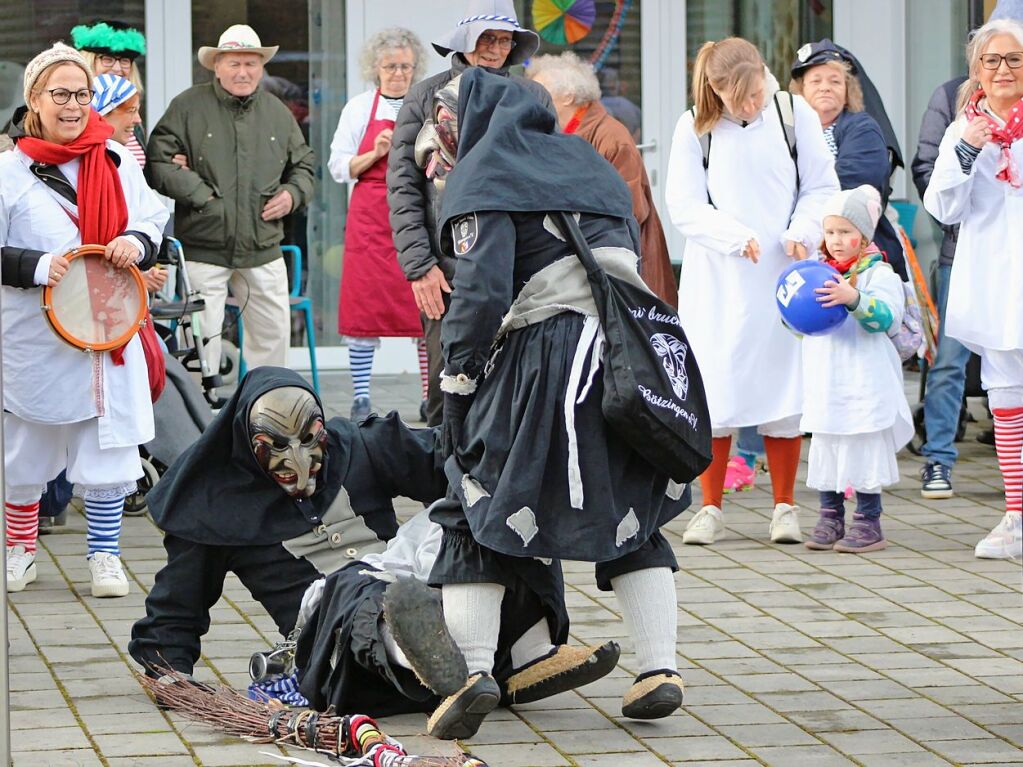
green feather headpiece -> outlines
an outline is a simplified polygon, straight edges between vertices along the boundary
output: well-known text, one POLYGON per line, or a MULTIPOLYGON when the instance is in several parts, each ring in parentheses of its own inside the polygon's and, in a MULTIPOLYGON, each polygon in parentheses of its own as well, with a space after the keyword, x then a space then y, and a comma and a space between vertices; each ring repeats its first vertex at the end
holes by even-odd
POLYGON ((98 22, 92 25, 78 25, 71 29, 71 38, 76 49, 114 55, 123 55, 133 58, 145 54, 146 49, 144 35, 137 30, 129 27, 116 28, 105 22, 98 22))

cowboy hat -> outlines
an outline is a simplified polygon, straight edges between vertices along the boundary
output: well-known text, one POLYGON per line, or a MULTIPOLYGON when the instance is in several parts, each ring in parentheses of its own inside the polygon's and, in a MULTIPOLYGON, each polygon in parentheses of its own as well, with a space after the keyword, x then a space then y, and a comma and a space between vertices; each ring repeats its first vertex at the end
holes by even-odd
POLYGON ((249 25, 238 24, 230 27, 220 36, 217 47, 204 46, 200 47, 197 54, 199 62, 205 68, 213 70, 215 66, 216 58, 223 53, 253 53, 261 56, 265 65, 278 51, 279 46, 263 46, 258 35, 249 25))
POLYGON ((467 53, 475 50, 479 36, 486 30, 500 30, 512 32, 515 43, 506 60, 506 66, 513 66, 521 63, 536 53, 539 47, 539 37, 534 31, 520 27, 517 20, 512 0, 469 0, 466 16, 458 23, 452 31, 433 41, 432 45, 439 54, 445 57, 453 52, 467 53))

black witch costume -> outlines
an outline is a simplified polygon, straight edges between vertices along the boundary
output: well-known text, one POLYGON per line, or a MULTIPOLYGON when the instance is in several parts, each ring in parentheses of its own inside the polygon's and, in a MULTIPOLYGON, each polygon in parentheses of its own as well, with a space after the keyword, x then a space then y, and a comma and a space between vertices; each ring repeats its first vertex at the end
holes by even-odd
MULTIPOLYGON (((329 705, 339 712, 364 711, 374 716, 433 711, 441 700, 411 671, 388 656, 384 635, 386 590, 399 576, 425 580, 440 544, 441 532, 424 511, 404 524, 383 554, 372 555, 327 577, 319 602, 303 626, 298 641, 295 660, 301 691, 314 709, 325 710, 329 705)), ((549 585, 550 591, 539 601, 532 588, 521 582, 506 591, 501 610, 501 624, 494 676, 504 686, 507 703, 529 702, 583 684, 607 674, 618 659, 618 646, 610 642, 598 648, 562 648, 569 626, 559 568, 553 568, 557 576, 549 585), (542 619, 546 621, 552 640, 562 653, 546 675, 543 668, 525 672, 512 668, 511 647, 529 628, 542 619), (516 674, 529 678, 529 685, 516 689, 516 674)), ((440 592, 435 592, 438 612, 440 592)))
POLYGON ((394 413, 382 418, 372 417, 358 425, 340 417, 322 423, 322 408, 312 389, 298 374, 282 368, 260 367, 249 372, 238 390, 194 445, 177 460, 147 497, 153 521, 163 530, 167 558, 146 601, 147 616, 134 624, 128 652, 153 675, 155 668, 171 668, 189 675, 200 653, 200 639, 210 628, 209 610, 219 600, 227 573, 234 572, 256 600, 266 608, 284 637, 292 632, 305 590, 315 580, 381 550, 398 529, 392 499, 400 495, 427 503, 444 495, 446 483, 437 468, 434 430, 410 430, 394 413), (250 416, 256 402, 274 390, 287 387, 299 392, 318 413, 322 441, 315 478, 315 489, 309 497, 290 496, 283 487, 294 478, 286 473, 269 474, 256 457, 250 416))
POLYGON ((642 287, 637 268, 639 237, 628 189, 616 171, 581 138, 557 133, 553 116, 517 84, 472 69, 463 74, 459 90, 457 163, 447 176, 442 211, 444 244, 457 258, 451 305, 443 324, 446 472, 450 487, 447 500, 434 506, 432 518, 444 528, 443 546, 430 578, 434 584, 483 582, 507 584, 513 571, 533 583, 544 582, 546 563, 560 558, 595 561, 598 587, 609 591, 611 578, 645 568, 678 566, 660 527, 689 507, 690 491, 654 469, 608 428, 602 413, 601 332, 585 270, 548 213, 559 210, 573 212, 598 261, 608 273, 642 287))

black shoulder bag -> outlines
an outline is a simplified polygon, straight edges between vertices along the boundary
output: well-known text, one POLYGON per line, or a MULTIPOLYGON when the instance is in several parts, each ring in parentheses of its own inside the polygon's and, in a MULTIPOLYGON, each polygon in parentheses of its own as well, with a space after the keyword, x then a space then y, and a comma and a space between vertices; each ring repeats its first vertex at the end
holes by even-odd
POLYGON ((656 469, 679 483, 690 482, 703 472, 711 462, 711 428, 702 378, 676 311, 650 292, 607 274, 597 262, 573 216, 565 211, 551 214, 560 229, 574 248, 586 271, 605 338, 602 411, 610 427, 656 469))

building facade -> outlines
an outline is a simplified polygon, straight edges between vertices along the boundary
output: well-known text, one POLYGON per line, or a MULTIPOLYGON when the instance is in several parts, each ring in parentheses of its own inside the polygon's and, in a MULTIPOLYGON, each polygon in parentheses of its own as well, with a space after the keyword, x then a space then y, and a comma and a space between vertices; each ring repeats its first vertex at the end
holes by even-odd
MULTIPOLYGON (((316 199, 303 216, 292 221, 292 238, 307 251, 306 293, 313 298, 322 366, 338 366, 348 358, 338 348, 337 307, 347 195, 324 170, 330 142, 345 101, 368 87, 359 77, 357 58, 364 39, 385 26, 405 26, 418 32, 425 43, 457 22, 465 8, 463 0, 155 0, 0 0, 0 124, 20 101, 22 65, 53 40, 66 39, 71 26, 98 18, 116 18, 145 30, 149 52, 143 61, 146 125, 151 128, 174 95, 211 75, 198 65, 194 52, 202 45, 215 45, 220 32, 233 23, 249 23, 267 44, 282 47, 267 69, 268 85, 290 106, 318 156, 316 199)), ((663 197, 663 182, 674 124, 687 106, 687 74, 701 42, 738 34, 756 43, 781 84, 788 83, 788 67, 801 44, 827 36, 851 49, 861 59, 884 100, 907 160, 913 156, 920 119, 934 87, 965 70, 963 48, 968 31, 985 20, 995 0, 594 0, 595 17, 583 36, 568 45, 557 26, 540 30, 546 53, 570 49, 597 62, 605 95, 632 117, 658 202, 663 197)), ((416 370, 413 351, 408 343, 386 345, 377 370, 416 370)), ((917 216, 915 232, 923 260, 934 257, 934 229, 926 216, 917 216)), ((515 0, 520 21, 533 28, 552 0, 515 0)), ((894 197, 919 202, 903 171, 894 180, 894 197)), ((440 71, 447 64, 428 47, 429 73, 440 71)), ((682 240, 668 227, 672 255, 681 255, 682 240)), ((298 352, 294 362, 301 368, 305 356, 298 352)))

